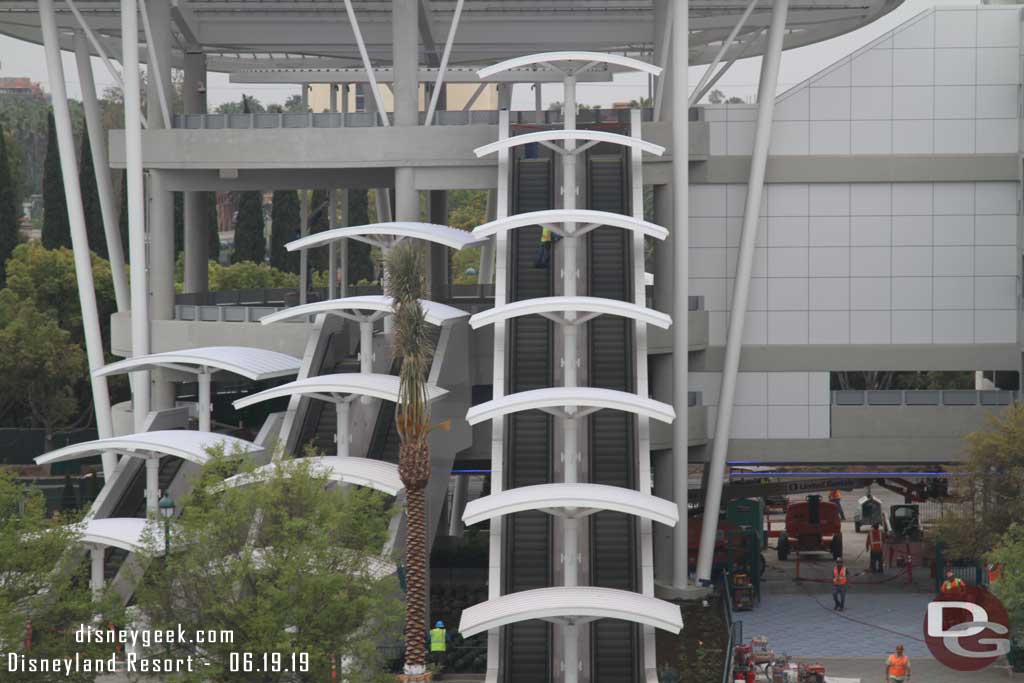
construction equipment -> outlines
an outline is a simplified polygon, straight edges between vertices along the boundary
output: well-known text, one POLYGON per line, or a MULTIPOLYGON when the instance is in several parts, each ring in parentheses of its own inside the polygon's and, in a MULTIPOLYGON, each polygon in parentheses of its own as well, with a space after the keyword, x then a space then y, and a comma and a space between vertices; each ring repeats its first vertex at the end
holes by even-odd
POLYGON ((867 494, 858 500, 858 507, 854 515, 854 521, 855 531, 859 533, 862 527, 870 527, 874 524, 884 524, 885 520, 881 501, 873 497, 869 490, 867 494))
POLYGON ((837 504, 821 500, 821 495, 808 495, 805 501, 789 502, 786 513, 786 531, 779 536, 777 548, 779 561, 787 560, 791 552, 830 552, 834 560, 842 557, 843 551, 841 520, 837 504))
POLYGON ((754 609, 755 599, 755 593, 750 574, 743 572, 737 572, 731 576, 732 582, 731 588, 732 600, 732 607, 734 611, 745 611, 754 609))
POLYGON ((918 504, 891 505, 889 524, 892 538, 890 542, 919 541, 922 537, 922 532, 920 524, 920 508, 918 504))

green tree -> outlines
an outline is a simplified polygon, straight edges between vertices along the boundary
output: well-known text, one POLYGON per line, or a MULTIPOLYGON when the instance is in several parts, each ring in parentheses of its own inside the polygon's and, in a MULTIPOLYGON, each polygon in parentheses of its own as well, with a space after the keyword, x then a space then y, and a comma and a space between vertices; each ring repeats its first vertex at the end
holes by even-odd
MULTIPOLYGON (((149 539, 150 564, 135 597, 146 622, 154 629, 183 627, 187 631, 228 630, 235 636, 232 643, 203 645, 203 670, 180 678, 181 682, 288 681, 328 681, 333 661, 346 660, 351 680, 372 681, 394 680, 383 673, 378 644, 396 639, 401 610, 399 586, 384 552, 389 520, 381 493, 356 487, 338 490, 306 459, 276 459, 278 466, 272 474, 254 474, 249 464, 241 467, 254 482, 237 488, 218 488, 223 476, 236 470, 240 455, 213 451, 193 491, 182 502, 183 514, 169 525, 173 551, 168 562, 156 561, 164 546, 158 538, 149 539), (290 666, 291 653, 308 653, 309 671, 282 677, 229 672, 232 652, 281 653, 290 666)), ((155 645, 153 657, 197 655, 192 644, 155 645)))
POLYGON ((80 186, 88 240, 90 250, 104 258, 109 258, 104 229, 97 182, 89 138, 87 131, 83 131, 79 167, 80 186))
POLYGON ((986 429, 967 435, 968 459, 958 468, 967 474, 956 478, 954 492, 963 503, 961 514, 942 517, 935 530, 935 534, 949 549, 948 554, 959 558, 977 560, 998 545, 1013 523, 1024 518, 1024 499, 1020 494, 1024 479, 1024 404, 1014 403, 998 415, 992 417, 986 429))
POLYGON ((44 217, 41 239, 43 246, 49 249, 71 246, 70 227, 63 181, 53 113, 51 109, 48 115, 48 141, 45 162, 45 172, 43 180, 44 217))
POLYGON ((289 288, 298 286, 298 278, 297 274, 276 269, 264 263, 257 263, 249 261, 243 261, 224 267, 210 260, 209 271, 209 287, 211 291, 270 288, 289 288))
MULTIPOLYGON (((11 472, 0 471, 0 576, 4 577, 0 585, 0 639, 12 653, 19 649, 29 631, 32 638, 31 656, 40 659, 65 658, 78 651, 88 658, 110 657, 114 647, 75 643, 73 633, 82 623, 90 623, 95 614, 122 623, 121 611, 111 595, 94 602, 88 586, 88 572, 80 546, 80 530, 61 517, 47 518, 44 499, 39 489, 19 483, 11 472)), ((70 676, 60 673, 25 674, 10 679, 47 683, 61 682, 91 683, 96 674, 73 671, 70 676)))
POLYGON ((205 195, 205 209, 207 213, 207 224, 209 228, 209 233, 208 256, 211 261, 219 261, 220 251, 220 243, 219 224, 217 208, 217 192, 206 192, 205 195))
MULTIPOLYGON (((356 240, 348 240, 348 261, 345 275, 349 284, 357 284, 363 281, 372 281, 374 277, 374 271, 370 245, 356 240)), ((365 225, 371 222, 370 214, 369 191, 365 190, 350 189, 348 193, 349 225, 365 225)))
POLYGON ((249 261, 260 263, 264 262, 265 252, 265 244, 262 202, 262 193, 258 191, 247 191, 240 193, 238 209, 234 229, 234 247, 233 262, 249 261))
MULTIPOLYGON (((309 215, 309 234, 314 234, 328 230, 330 225, 329 212, 329 194, 327 190, 317 189, 311 193, 309 215)), ((327 247, 320 247, 309 251, 309 268, 314 271, 326 271, 328 267, 329 253, 327 247)))
POLYGON ((18 208, 16 201, 16 189, 10 166, 10 160, 7 150, 7 138, 1 125, 0 128, 0 287, 6 281, 5 270, 6 264, 18 242, 19 235, 18 208))
MULTIPOLYGON (((453 190, 448 192, 448 226, 470 231, 486 222, 487 206, 487 190, 453 190)), ((479 247, 471 247, 454 252, 451 257, 452 281, 456 284, 477 284, 481 251, 479 247)))
POLYGON ((1018 644, 1024 635, 1024 526, 1020 523, 1013 523, 1002 537, 997 547, 986 557, 989 561, 1001 565, 1002 570, 999 579, 992 584, 992 590, 1007 609, 1013 631, 1012 636, 1018 644))
POLYGON ((407 579, 405 637, 405 674, 414 675, 424 672, 426 662, 425 635, 427 631, 425 617, 427 606, 427 554, 426 491, 431 473, 430 453, 428 439, 431 427, 426 378, 433 349, 421 300, 426 294, 426 271, 422 249, 406 241, 389 250, 386 261, 389 293, 394 299, 395 321, 394 348, 396 357, 401 358, 399 399, 395 419, 400 440, 399 453, 399 474, 405 488, 408 523, 405 566, 407 579))
POLYGON ((299 269, 299 261, 298 252, 288 252, 285 247, 286 243, 299 237, 300 207, 297 190, 278 190, 273 193, 271 220, 270 265, 280 270, 297 273, 299 269))

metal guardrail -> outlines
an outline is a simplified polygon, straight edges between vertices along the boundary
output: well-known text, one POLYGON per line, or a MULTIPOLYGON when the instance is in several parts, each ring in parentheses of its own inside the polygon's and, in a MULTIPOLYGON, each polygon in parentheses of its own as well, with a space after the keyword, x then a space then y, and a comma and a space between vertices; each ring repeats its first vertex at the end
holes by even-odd
MULTIPOLYGON (((345 113, 260 112, 247 113, 176 114, 173 118, 173 127, 177 129, 201 130, 244 129, 285 129, 375 127, 381 124, 377 114, 369 112, 357 112, 345 113)), ((435 125, 498 125, 499 111, 495 110, 460 111, 436 111, 435 125)), ((582 109, 577 116, 577 124, 629 124, 630 109, 582 109)), ((510 111, 510 121, 511 125, 555 125, 563 122, 562 111, 510 111)), ((653 109, 642 109, 643 121, 653 121, 653 109)), ((691 110, 691 120, 699 120, 695 110, 691 110)), ((420 124, 425 123, 425 112, 420 112, 420 124)), ((393 113, 388 113, 389 122, 394 123, 393 113)))
POLYGON ((742 621, 734 621, 732 609, 732 594, 729 573, 723 572, 720 578, 722 585, 723 618, 729 631, 729 636, 724 656, 722 683, 733 683, 735 658, 734 653, 735 646, 742 641, 742 621))
POLYGON ((841 390, 832 392, 832 405, 844 407, 858 406, 1007 406, 1020 399, 1020 392, 996 390, 841 390))

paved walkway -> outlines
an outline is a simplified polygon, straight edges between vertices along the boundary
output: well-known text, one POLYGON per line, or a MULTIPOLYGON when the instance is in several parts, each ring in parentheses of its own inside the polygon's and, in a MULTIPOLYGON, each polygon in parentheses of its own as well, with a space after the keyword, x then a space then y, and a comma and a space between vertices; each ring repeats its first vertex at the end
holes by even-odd
MULTIPOLYGON (((995 665, 978 672, 966 673, 956 672, 945 667, 933 659, 925 658, 911 658, 912 683, 1006 683, 1020 678, 1011 679, 1008 675, 1006 669, 995 665)), ((883 679, 884 661, 876 658, 867 659, 853 658, 833 658, 813 660, 824 664, 829 678, 836 677, 859 680, 863 683, 882 683, 883 679)))

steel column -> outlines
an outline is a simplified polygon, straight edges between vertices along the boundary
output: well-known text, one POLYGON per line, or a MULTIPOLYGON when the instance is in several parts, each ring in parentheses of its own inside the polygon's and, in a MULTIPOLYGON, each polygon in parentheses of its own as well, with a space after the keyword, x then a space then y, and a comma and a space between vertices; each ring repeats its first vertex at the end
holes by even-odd
POLYGON ((762 62, 758 96, 758 110, 740 246, 727 338, 715 434, 706 479, 707 483, 701 539, 697 568, 697 580, 703 582, 710 582, 718 519, 734 402, 756 241, 779 71, 789 0, 775 0, 765 55, 762 62))
POLYGON ((676 417, 673 423, 673 473, 674 493, 680 521, 674 528, 674 555, 673 584, 678 590, 688 586, 688 414, 688 365, 689 343, 688 335, 689 255, 688 201, 689 181, 688 153, 689 147, 688 73, 689 61, 689 21, 688 0, 681 0, 669 6, 672 14, 671 59, 670 73, 672 104, 671 120, 672 136, 672 189, 673 223, 670 236, 674 261, 673 301, 672 305, 673 335, 673 404, 676 409, 676 417))
MULTIPOLYGON (((62 64, 59 39, 53 0, 39 0, 39 7, 47 70, 51 90, 53 110, 71 237, 88 364, 91 372, 101 368, 105 362, 86 226, 80 188, 73 133, 62 64)), ((92 377, 90 383, 100 438, 113 436, 110 400, 106 378, 92 377)), ((109 481, 117 465, 117 456, 112 453, 104 453, 102 457, 105 478, 109 481)))

